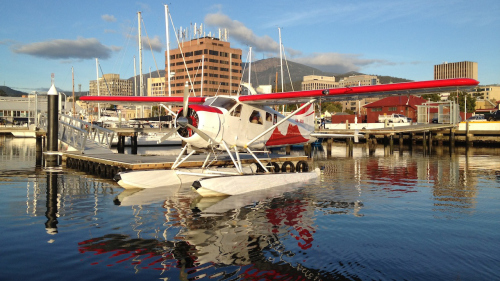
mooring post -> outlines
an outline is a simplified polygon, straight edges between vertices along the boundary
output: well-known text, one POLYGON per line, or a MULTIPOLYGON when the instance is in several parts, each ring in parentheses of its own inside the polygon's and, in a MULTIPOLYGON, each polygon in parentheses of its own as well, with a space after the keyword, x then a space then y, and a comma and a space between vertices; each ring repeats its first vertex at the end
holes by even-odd
POLYGON ((469 133, 469 123, 467 120, 466 125, 466 146, 473 146, 473 144, 471 140, 471 135, 469 133))
POLYGON ((58 110, 58 93, 53 83, 47 94, 48 98, 48 112, 47 135, 47 150, 45 160, 45 165, 48 167, 53 167, 58 165, 58 110))
POLYGON ((431 154, 432 150, 432 131, 429 131, 428 138, 428 144, 429 154, 431 154))
POLYGON ((422 138, 422 143, 424 154, 425 156, 427 153, 427 144, 426 137, 426 133, 424 130, 422 138))
POLYGON ((125 140, 125 136, 122 135, 118 135, 118 139, 117 148, 118 153, 123 154, 124 152, 125 140))
POLYGON ((136 155, 137 153, 138 148, 137 133, 135 133, 130 137, 131 143, 131 154, 132 154, 136 155))
POLYGON ((390 154, 393 154, 394 150, 394 137, 392 133, 389 138, 389 144, 390 150, 390 154))
POLYGON ((43 164, 43 137, 37 133, 36 134, 36 165, 37 167, 41 167, 43 164))
POLYGON ((327 156, 331 156, 332 154, 332 148, 333 140, 332 138, 328 138, 327 141, 327 156))
POLYGON ((286 155, 290 155, 291 153, 291 145, 287 145, 285 148, 286 155))

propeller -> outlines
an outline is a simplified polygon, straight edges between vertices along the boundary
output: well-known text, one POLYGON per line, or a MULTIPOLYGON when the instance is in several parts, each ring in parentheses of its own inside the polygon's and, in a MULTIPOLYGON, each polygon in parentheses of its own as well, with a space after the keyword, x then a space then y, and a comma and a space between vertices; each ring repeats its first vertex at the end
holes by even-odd
POLYGON ((172 130, 157 141, 158 144, 162 142, 178 131, 179 129, 184 128, 189 128, 199 135, 202 138, 208 142, 215 143, 215 140, 213 139, 205 133, 189 123, 189 119, 187 118, 188 114, 189 106, 188 108, 189 92, 189 87, 188 82, 186 82, 184 90, 183 101, 183 105, 182 116, 178 117, 177 119, 177 123, 178 127, 176 129, 172 130))

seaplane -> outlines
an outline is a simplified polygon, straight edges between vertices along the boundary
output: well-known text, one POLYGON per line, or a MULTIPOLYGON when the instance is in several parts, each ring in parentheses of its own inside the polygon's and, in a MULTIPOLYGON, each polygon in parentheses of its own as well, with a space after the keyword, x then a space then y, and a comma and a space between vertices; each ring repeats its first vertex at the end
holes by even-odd
POLYGON ((473 87, 479 84, 477 80, 465 78, 448 79, 328 89, 264 94, 259 94, 248 84, 242 83, 248 90, 249 95, 221 95, 205 97, 191 96, 187 81, 183 96, 144 97, 134 96, 82 96, 81 101, 89 102, 120 104, 159 104, 168 109, 167 105, 182 107, 178 112, 171 112, 175 116, 175 128, 165 135, 159 142, 167 139, 176 133, 186 144, 181 150, 170 170, 153 170, 121 172, 116 177, 118 184, 125 188, 150 188, 179 185, 190 181, 197 192, 204 197, 236 195, 257 190, 317 179, 319 172, 318 168, 310 171, 306 161, 300 161, 296 164, 284 162, 281 166, 257 156, 258 153, 268 153, 270 148, 312 143, 319 137, 334 137, 338 135, 328 135, 314 132, 315 113, 314 105, 318 100, 329 101, 354 100, 370 97, 400 95, 419 95, 423 94, 455 91, 473 87), (180 166, 195 153, 207 153, 202 168, 192 169, 180 166), (234 167, 212 167, 211 164, 223 153, 227 153, 234 167), (299 105, 296 110, 285 116, 271 107, 290 104, 299 105), (253 164, 243 165, 242 154, 254 159, 253 164))

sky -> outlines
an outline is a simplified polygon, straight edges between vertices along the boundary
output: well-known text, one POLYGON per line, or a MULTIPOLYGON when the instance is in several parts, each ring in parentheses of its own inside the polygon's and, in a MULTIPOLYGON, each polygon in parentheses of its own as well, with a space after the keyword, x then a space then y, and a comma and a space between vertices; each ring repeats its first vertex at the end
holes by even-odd
POLYGON ((286 59, 335 73, 354 71, 375 75, 385 75, 418 81, 433 80, 433 66, 445 62, 473 61, 478 63, 478 79, 482 85, 500 84, 500 0, 347 0, 299 1, 295 0, 245 1, 172 0, 168 3, 160 1, 96 0, 77 1, 69 0, 53 1, 3 0, 0 21, 0 84, 25 92, 49 90, 52 72, 58 90, 72 91, 72 69, 73 67, 75 91, 80 83, 82 91, 88 91, 90 81, 97 78, 96 57, 99 61, 99 73, 115 73, 126 79, 134 76, 134 55, 139 74, 138 30, 138 11, 142 14, 143 73, 165 68, 166 30, 164 5, 168 4, 171 20, 169 20, 170 48, 177 49, 176 29, 191 29, 202 24, 204 35, 218 35, 219 29, 227 29, 231 47, 243 49, 243 61, 248 61, 248 49, 252 46, 252 61, 279 56, 279 27, 286 59))

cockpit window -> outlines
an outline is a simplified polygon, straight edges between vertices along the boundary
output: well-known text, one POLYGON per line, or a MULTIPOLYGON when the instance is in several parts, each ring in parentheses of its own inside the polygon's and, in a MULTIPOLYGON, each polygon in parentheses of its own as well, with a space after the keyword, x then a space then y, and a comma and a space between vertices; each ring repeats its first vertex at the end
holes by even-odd
POLYGON ((231 112, 231 116, 236 117, 240 117, 241 115, 242 105, 240 104, 231 112))
POLYGON ((221 97, 217 97, 210 105, 210 106, 215 107, 224 108, 229 111, 233 106, 237 103, 236 100, 229 98, 221 97))
POLYGON ((259 111, 254 110, 250 116, 249 120, 251 123, 258 124, 263 124, 262 116, 261 115, 259 111))

